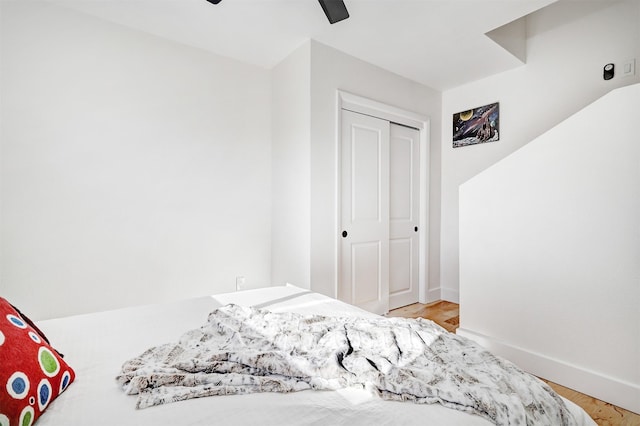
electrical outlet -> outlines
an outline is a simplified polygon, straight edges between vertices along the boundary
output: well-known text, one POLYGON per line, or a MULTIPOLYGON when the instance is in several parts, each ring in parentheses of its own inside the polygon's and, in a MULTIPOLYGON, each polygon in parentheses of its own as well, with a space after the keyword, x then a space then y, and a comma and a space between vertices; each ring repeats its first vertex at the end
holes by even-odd
POLYGON ((236 279, 236 291, 239 291, 244 289, 245 283, 245 277, 243 276, 237 276, 236 279))
POLYGON ((628 59, 622 62, 621 73, 622 77, 626 77, 635 75, 635 58, 631 59, 628 59))

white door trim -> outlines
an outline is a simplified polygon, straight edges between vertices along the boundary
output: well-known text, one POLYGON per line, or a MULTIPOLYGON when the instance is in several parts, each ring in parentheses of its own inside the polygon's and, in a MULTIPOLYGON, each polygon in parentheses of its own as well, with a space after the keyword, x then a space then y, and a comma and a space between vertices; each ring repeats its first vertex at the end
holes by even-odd
POLYGON ((339 278, 340 235, 341 193, 340 186, 341 178, 340 173, 341 155, 340 151, 342 122, 341 117, 341 110, 345 109, 383 119, 396 123, 415 128, 420 131, 420 188, 419 236, 420 240, 419 255, 419 303, 427 303, 428 284, 429 228, 429 218, 428 214, 429 202, 429 156, 430 134, 430 118, 423 115, 341 90, 336 90, 335 151, 336 174, 335 179, 336 186, 334 189, 336 210, 334 212, 334 259, 336 259, 334 274, 334 293, 337 297, 339 278))

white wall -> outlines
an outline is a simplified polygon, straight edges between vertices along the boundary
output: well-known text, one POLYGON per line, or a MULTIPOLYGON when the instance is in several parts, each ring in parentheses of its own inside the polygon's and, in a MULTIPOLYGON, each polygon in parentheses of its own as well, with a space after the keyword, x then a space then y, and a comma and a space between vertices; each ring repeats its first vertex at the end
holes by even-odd
POLYGON ((460 334, 477 339, 495 352, 509 358, 532 373, 636 412, 640 412, 640 149, 637 136, 637 120, 640 109, 640 83, 610 93, 464 184, 460 188, 460 282, 462 308, 460 334))
MULTIPOLYGON (((337 166, 336 124, 337 118, 337 89, 431 117, 431 138, 438 141, 440 137, 440 93, 434 90, 384 70, 312 40, 306 42, 273 70, 273 191, 274 195, 273 216, 273 283, 290 282, 336 298, 337 238, 336 210, 337 166)), ((433 299, 439 298, 437 278, 439 245, 439 175, 440 151, 437 143, 431 145, 430 183, 431 201, 429 213, 430 233, 429 271, 435 282, 436 291, 430 294, 433 299)))
MULTIPOLYGON (((441 97, 440 92, 377 67, 315 41, 311 41, 311 238, 311 288, 315 291, 336 297, 337 245, 338 231, 336 221, 337 156, 336 135, 336 93, 338 89, 429 117, 431 121, 431 141, 440 140, 440 125, 441 97)), ((430 155, 430 183, 431 195, 429 215, 430 232, 429 273, 431 278, 437 278, 439 223, 439 174, 440 152, 436 143, 432 143, 430 155)), ((437 292, 429 292, 437 298, 438 281, 431 281, 429 290, 435 288, 437 292)))
POLYGON ((234 290, 236 276, 245 275, 248 287, 270 284, 271 171, 270 166, 270 72, 151 36, 42 2, 2 2, 1 128, 1 262, 0 293, 37 319, 234 290))
POLYGON ((458 301, 459 262, 458 257, 458 186, 462 183, 522 146, 591 102, 614 88, 640 81, 640 69, 634 77, 617 77, 609 81, 602 80, 602 68, 606 63, 615 62, 620 73, 623 60, 635 57, 640 65, 640 2, 636 0, 618 2, 602 1, 579 2, 575 1, 558 2, 527 17, 527 64, 517 69, 506 72, 444 92, 442 102, 442 182, 441 271, 442 295, 444 299, 458 301), (452 114, 496 101, 500 101, 500 142, 452 149, 452 114))
POLYGON ((273 198, 272 207, 272 284, 279 285, 288 282, 304 288, 310 288, 310 114, 311 97, 310 88, 311 80, 310 66, 311 44, 307 41, 272 70, 272 194, 273 198))

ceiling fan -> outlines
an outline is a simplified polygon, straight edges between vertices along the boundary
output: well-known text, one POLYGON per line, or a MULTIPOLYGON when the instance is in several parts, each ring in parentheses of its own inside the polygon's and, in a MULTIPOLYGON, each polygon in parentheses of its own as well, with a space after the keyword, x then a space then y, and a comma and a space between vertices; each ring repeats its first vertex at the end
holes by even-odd
MULTIPOLYGON (((318 0, 327 18, 331 24, 341 21, 349 17, 349 14, 347 10, 343 0, 318 0)), ((205 0, 210 3, 217 4, 221 2, 221 0, 205 0)))

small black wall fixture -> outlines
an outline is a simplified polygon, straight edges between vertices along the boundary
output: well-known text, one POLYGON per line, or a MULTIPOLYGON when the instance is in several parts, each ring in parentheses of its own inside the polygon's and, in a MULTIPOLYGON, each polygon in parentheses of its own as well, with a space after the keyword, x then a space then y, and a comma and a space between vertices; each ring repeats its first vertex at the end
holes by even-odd
POLYGON ((604 80, 609 80, 613 78, 614 76, 614 69, 615 67, 613 63, 609 63, 604 66, 603 71, 603 76, 604 80))
POLYGON ((331 24, 341 21, 349 17, 349 15, 343 0, 318 0, 327 18, 331 24))
POLYGON ((221 0, 205 0, 213 4, 216 4, 220 3, 221 0))

